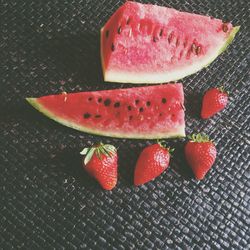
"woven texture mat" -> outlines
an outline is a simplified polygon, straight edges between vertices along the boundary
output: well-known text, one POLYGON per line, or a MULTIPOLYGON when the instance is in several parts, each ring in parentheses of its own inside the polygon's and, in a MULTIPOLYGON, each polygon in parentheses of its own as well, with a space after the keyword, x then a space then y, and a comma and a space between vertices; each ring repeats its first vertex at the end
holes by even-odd
POLYGON ((187 134, 199 131, 205 132, 215 141, 218 152, 217 161, 203 182, 195 181, 185 161, 183 154, 184 140, 170 140, 169 145, 176 148, 170 167, 167 171, 155 180, 141 187, 132 186, 134 164, 141 149, 152 142, 143 140, 129 140, 105 138, 85 134, 62 126, 44 117, 27 104, 23 98, 30 96, 37 96, 55 93, 125 87, 125 85, 103 84, 99 55, 99 30, 115 10, 121 5, 123 1, 61 0, 42 1, 28 0, 2 0, 0 9, 0 180, 0 249, 76 249, 80 248, 93 249, 249 249, 250 204, 249 199, 249 166, 250 162, 249 149, 249 61, 250 57, 249 50, 249 13, 250 5, 248 0, 219 1, 215 0, 186 0, 152 1, 152 2, 186 11, 204 14, 232 21, 234 25, 242 25, 233 43, 228 50, 206 69, 183 80, 185 90, 187 122, 187 134), (105 143, 111 143, 119 147, 119 181, 117 186, 112 192, 105 192, 81 168, 81 159, 79 152, 82 148, 101 140, 105 143), (208 121, 203 121, 198 118, 201 97, 205 90, 210 87, 224 85, 230 93, 230 102, 226 110, 208 121))

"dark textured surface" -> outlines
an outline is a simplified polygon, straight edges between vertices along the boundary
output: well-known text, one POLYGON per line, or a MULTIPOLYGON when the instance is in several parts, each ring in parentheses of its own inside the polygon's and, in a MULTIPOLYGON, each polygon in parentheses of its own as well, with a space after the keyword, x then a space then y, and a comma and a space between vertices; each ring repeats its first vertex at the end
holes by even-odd
POLYGON ((215 142, 218 150, 218 158, 213 168, 202 183, 195 181, 185 162, 183 155, 184 140, 172 140, 168 143, 176 149, 170 168, 157 179, 139 188, 132 185, 133 169, 140 150, 151 141, 142 141, 111 139, 88 135, 59 125, 42 116, 25 103, 24 98, 28 96, 36 96, 54 93, 112 88, 118 87, 118 84, 103 84, 99 59, 99 30, 113 12, 120 5, 122 1, 61 0, 46 1, 2 0, 0 7, 0 136, 0 249, 75 249, 79 248, 94 249, 249 249, 250 242, 249 235, 250 214, 249 191, 249 108, 249 28, 249 1, 186 0, 152 1, 152 2, 182 10, 205 14, 232 21, 234 25, 241 25, 241 29, 232 45, 211 66, 184 80, 187 111, 187 133, 202 131, 208 133, 215 142), (79 152, 82 148, 100 140, 111 143, 119 147, 120 164, 118 186, 111 192, 105 192, 82 170, 79 152), (201 121, 198 117, 201 95, 208 87, 223 85, 231 92, 230 102, 226 110, 209 121, 201 121))

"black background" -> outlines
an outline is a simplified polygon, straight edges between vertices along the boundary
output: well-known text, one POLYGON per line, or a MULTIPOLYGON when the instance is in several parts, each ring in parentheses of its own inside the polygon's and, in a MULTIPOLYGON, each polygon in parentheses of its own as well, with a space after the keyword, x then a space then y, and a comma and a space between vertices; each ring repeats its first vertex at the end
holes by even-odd
POLYGON ((115 88, 131 86, 103 83, 99 54, 99 30, 123 1, 60 0, 48 1, 30 0, 6 0, 0 2, 0 159, 0 249, 75 249, 79 248, 96 249, 249 249, 249 225, 250 221, 249 184, 249 57, 249 1, 186 0, 150 1, 181 10, 214 16, 242 27, 229 49, 207 68, 194 75, 182 80, 185 89, 187 134, 194 132, 205 132, 214 140, 218 151, 217 161, 203 182, 195 181, 183 157, 183 148, 185 140, 169 140, 169 145, 176 148, 170 167, 167 171, 155 180, 141 187, 132 186, 134 166, 140 150, 153 141, 103 138, 82 133, 62 126, 44 117, 27 104, 23 98, 30 96, 38 96, 55 93, 115 88), (81 157, 78 152, 83 148, 101 140, 105 143, 111 143, 119 147, 119 181, 117 187, 111 192, 103 191, 81 168, 81 157), (230 102, 226 110, 209 120, 203 121, 199 119, 200 100, 204 91, 210 87, 224 85, 230 93, 230 102))

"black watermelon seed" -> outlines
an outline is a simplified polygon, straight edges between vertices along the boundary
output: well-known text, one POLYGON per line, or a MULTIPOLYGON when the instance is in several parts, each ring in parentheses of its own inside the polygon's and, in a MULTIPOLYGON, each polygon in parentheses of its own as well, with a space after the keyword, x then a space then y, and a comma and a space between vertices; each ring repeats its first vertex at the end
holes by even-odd
POLYGON ((177 38, 176 43, 176 47, 178 47, 180 42, 179 39, 180 38, 177 38))
POLYGON ((106 36, 107 39, 109 35, 109 30, 106 30, 106 34, 105 32, 106 36))
POLYGON ((159 35, 161 37, 163 33, 163 29, 161 29, 159 35))
POLYGON ((117 31, 119 35, 121 32, 121 26, 119 26, 117 31))
POLYGON ((147 106, 150 106, 151 104, 150 100, 149 102, 148 100, 146 103, 147 106))
POLYGON ((139 110, 141 112, 145 111, 144 110, 142 106, 139 110))
POLYGON ((139 104, 139 100, 135 100, 135 104, 139 104))
POLYGON ((87 113, 86 113, 82 116, 86 119, 91 117, 91 114, 87 113))
POLYGON ((227 32, 228 31, 228 27, 227 23, 223 23, 222 26, 222 28, 223 32, 227 32))
POLYGON ((130 106, 127 107, 129 111, 130 110, 133 108, 130 106))
POLYGON ((129 120, 132 120, 133 118, 132 114, 130 117, 129 115, 129 120))
POLYGON ((169 44, 170 44, 173 38, 173 32, 171 32, 168 37, 168 40, 169 44))
POLYGON ((104 102, 105 107, 106 106, 109 106, 111 104, 111 100, 110 99, 106 99, 104 102))
POLYGON ((114 105, 115 109, 116 108, 120 107, 120 102, 116 102, 114 105))
POLYGON ((113 52, 115 49, 115 47, 113 43, 112 42, 111 49, 113 52))
POLYGON ((199 45, 196 49, 196 55, 199 55, 201 51, 201 47, 199 45))
POLYGON ((157 40, 157 37, 154 36, 153 38, 153 42, 157 42, 158 38, 157 40))
POLYGON ((159 115, 161 118, 162 114, 162 113, 160 113, 159 115))
POLYGON ((130 18, 128 18, 126 24, 128 25, 130 22, 130 18))
POLYGON ((193 43, 191 47, 191 51, 194 53, 196 53, 196 45, 193 43))
POLYGON ((98 98, 98 101, 99 103, 102 102, 102 98, 98 98))
POLYGON ((90 101, 94 98, 90 97, 89 96, 88 101, 90 101))
POLYGON ((162 98, 162 103, 166 103, 167 99, 166 101, 166 98, 162 98))
POLYGON ((98 114, 99 115, 95 115, 95 118, 100 118, 102 116, 98 114))

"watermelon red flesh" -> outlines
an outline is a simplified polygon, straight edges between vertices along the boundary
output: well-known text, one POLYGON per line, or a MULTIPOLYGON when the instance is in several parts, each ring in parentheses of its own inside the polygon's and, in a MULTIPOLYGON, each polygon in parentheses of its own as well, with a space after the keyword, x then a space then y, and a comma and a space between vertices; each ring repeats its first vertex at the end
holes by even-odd
POLYGON ((38 98, 27 98, 31 105, 52 119, 67 126, 86 132, 100 135, 125 138, 147 138, 151 139, 156 138, 181 137, 185 135, 184 107, 183 109, 184 96, 182 84, 168 84, 162 85, 136 88, 120 89, 91 92, 84 92, 67 94, 51 95, 38 98))
POLYGON ((221 20, 210 17, 178 11, 174 9, 147 4, 142 4, 128 1, 116 11, 101 30, 101 54, 104 77, 105 81, 120 82, 143 83, 157 83, 177 80, 191 74, 196 72, 211 63, 227 46, 233 39, 239 28, 238 27, 233 28, 232 23, 223 23, 221 20))

